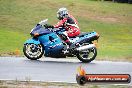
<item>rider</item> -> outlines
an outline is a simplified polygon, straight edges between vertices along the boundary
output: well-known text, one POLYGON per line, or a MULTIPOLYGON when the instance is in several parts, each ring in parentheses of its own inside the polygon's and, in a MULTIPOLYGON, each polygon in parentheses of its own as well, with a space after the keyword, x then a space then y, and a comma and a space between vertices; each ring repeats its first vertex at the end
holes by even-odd
POLYGON ((65 29, 66 31, 59 35, 70 47, 71 43, 69 37, 74 37, 80 34, 80 30, 78 26, 78 22, 76 20, 73 16, 69 14, 67 9, 63 7, 64 8, 60 8, 57 13, 57 17, 60 21, 55 25, 54 24, 54 28, 58 28, 61 27, 65 29))

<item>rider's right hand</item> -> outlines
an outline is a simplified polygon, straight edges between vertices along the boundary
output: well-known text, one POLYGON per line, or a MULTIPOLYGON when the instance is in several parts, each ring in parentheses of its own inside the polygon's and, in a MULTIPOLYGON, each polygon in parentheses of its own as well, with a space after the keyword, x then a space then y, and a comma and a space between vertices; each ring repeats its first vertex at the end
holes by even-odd
POLYGON ((45 24, 44 27, 47 28, 52 28, 53 30, 54 26, 49 24, 45 24))

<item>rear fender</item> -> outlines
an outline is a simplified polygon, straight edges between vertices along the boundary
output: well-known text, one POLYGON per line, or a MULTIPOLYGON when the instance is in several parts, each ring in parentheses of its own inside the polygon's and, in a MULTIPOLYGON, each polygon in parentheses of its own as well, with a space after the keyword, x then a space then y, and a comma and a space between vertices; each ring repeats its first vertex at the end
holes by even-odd
POLYGON ((28 39, 24 44, 36 44, 36 45, 40 44, 40 41, 36 38, 30 38, 32 39, 28 39))

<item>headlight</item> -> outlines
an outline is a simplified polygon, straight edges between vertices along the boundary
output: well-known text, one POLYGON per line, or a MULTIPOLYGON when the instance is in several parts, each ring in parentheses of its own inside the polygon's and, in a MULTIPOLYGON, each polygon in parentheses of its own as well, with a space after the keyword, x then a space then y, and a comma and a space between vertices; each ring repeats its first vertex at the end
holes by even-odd
POLYGON ((39 33, 34 33, 34 36, 39 36, 39 33))

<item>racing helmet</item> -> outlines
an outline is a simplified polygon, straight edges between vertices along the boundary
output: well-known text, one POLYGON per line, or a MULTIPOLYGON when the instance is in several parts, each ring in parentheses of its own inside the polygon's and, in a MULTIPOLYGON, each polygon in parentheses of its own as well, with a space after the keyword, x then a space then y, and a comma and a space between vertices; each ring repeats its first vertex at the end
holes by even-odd
POLYGON ((68 16, 68 10, 66 8, 62 7, 63 8, 59 8, 59 10, 57 12, 57 18, 60 20, 68 16))

